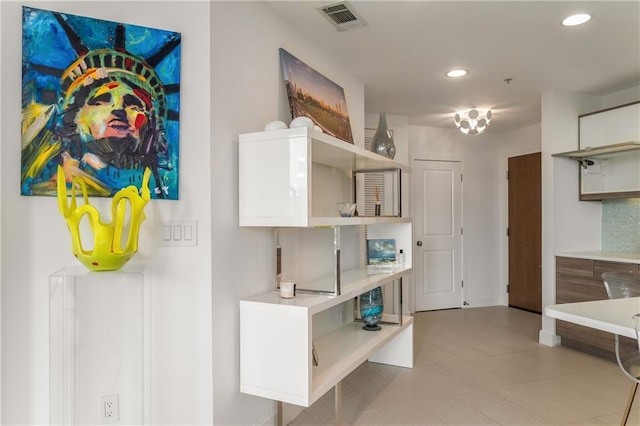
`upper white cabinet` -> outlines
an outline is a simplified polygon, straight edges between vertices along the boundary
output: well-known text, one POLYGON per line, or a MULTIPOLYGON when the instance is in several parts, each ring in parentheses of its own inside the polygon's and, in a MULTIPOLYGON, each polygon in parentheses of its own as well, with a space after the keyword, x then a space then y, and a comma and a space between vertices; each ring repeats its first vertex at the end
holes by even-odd
POLYGON ((578 160, 580 172, 580 200, 584 201, 617 198, 631 198, 640 197, 640 102, 635 102, 617 107, 579 116, 579 149, 574 151, 559 153, 553 156, 573 158, 578 160))
POLYGON ((636 142, 640 141, 640 102, 634 103, 591 113, 579 116, 579 146, 580 150, 587 150, 594 148, 620 144, 628 142, 636 142))
POLYGON ((398 169, 409 172, 409 166, 308 128, 287 129, 241 134, 239 140, 239 226, 304 227, 385 223, 395 223, 403 219, 394 217, 368 217, 362 216, 347 218, 339 216, 336 203, 342 201, 353 202, 354 198, 352 177, 354 172, 363 170, 398 169))

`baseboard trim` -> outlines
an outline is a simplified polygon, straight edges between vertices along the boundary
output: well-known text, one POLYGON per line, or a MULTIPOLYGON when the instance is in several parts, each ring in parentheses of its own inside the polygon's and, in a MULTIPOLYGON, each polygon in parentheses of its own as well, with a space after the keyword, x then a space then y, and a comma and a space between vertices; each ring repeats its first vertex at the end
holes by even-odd
POLYGON ((489 307, 492 306, 501 306, 505 305, 501 302, 499 298, 487 298, 485 299, 477 299, 469 300, 467 306, 464 306, 464 308, 489 307))

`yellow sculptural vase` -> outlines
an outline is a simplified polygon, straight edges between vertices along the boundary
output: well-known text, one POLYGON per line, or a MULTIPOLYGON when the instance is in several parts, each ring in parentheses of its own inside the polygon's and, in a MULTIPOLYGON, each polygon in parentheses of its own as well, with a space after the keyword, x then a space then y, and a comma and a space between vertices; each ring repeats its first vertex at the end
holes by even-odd
POLYGON ((137 251, 139 230, 141 224, 145 217, 143 209, 151 197, 148 185, 151 170, 145 169, 139 195, 137 188, 133 185, 118 191, 111 201, 112 223, 103 223, 100 219, 100 215, 97 209, 89 203, 85 182, 81 178, 74 177, 71 184, 71 204, 68 200, 66 180, 62 166, 58 166, 57 181, 57 193, 59 209, 66 221, 71 235, 73 254, 84 266, 93 271, 108 271, 121 269, 137 251), (85 249, 82 244, 80 226, 82 219, 86 215, 92 232, 94 245, 92 249, 85 249), (130 207, 130 217, 126 245, 122 247, 123 232, 126 228, 127 203, 130 207), (76 198, 76 190, 77 186, 82 190, 84 204, 77 207, 76 198))

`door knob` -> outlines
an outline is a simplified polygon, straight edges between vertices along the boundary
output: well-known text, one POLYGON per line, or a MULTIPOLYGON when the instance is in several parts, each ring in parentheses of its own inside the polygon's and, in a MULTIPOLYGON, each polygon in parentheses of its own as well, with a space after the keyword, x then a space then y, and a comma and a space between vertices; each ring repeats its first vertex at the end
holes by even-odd
POLYGON ((421 248, 422 244, 422 241, 418 241, 416 242, 417 246, 420 246, 421 248))

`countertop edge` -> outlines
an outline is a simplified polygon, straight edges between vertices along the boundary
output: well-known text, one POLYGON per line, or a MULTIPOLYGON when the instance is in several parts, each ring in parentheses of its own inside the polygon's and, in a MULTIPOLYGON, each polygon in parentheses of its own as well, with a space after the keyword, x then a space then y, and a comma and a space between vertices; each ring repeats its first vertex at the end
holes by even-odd
POLYGON ((569 252, 557 253, 556 256, 565 257, 569 257, 586 259, 618 262, 640 264, 640 253, 626 253, 622 252, 600 251, 584 251, 582 252, 569 252))

